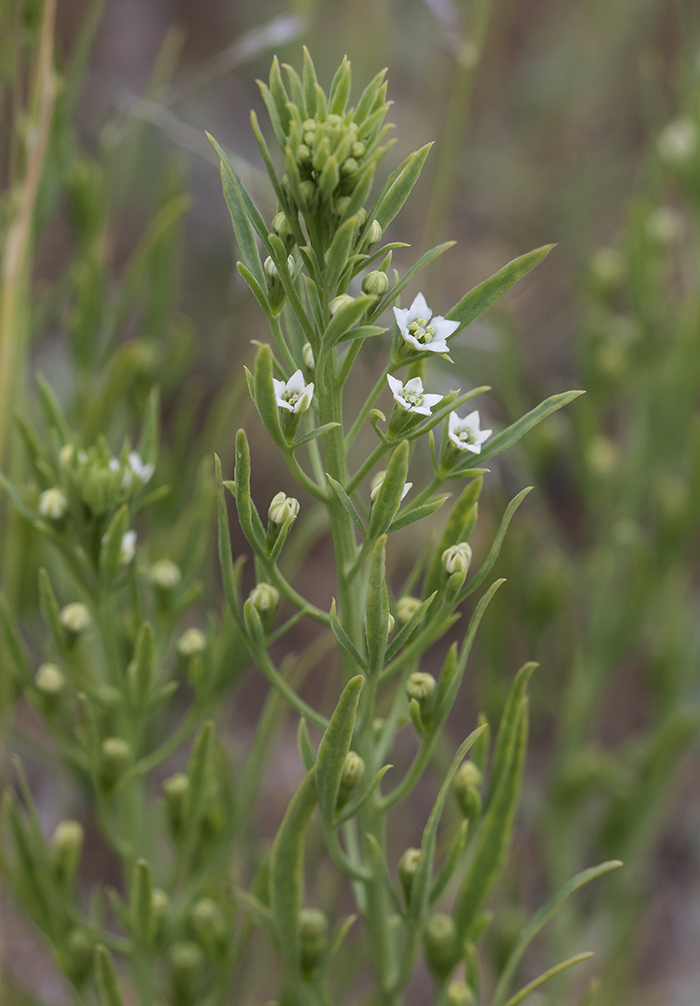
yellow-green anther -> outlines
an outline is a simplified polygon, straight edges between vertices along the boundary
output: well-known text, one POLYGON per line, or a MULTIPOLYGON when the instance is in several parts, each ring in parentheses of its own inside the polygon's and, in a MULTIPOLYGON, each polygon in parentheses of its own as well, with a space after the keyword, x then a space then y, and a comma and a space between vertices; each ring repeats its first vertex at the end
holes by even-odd
POLYGON ((149 572, 149 578, 154 587, 159 591, 164 593, 168 593, 175 589, 180 583, 182 579, 182 574, 178 566, 170 560, 166 559, 162 559, 153 564, 149 572))
POLYGON ((53 854, 54 869, 59 883, 64 886, 69 883, 75 873, 80 859, 84 837, 84 829, 79 822, 72 820, 64 820, 58 824, 53 834, 51 842, 53 854))
POLYGON ((396 613, 398 621, 401 625, 405 625, 410 620, 421 605, 421 600, 415 597, 406 595, 398 599, 396 606, 396 613))
POLYGON ((101 751, 101 768, 100 772, 102 783, 106 789, 111 789, 122 775, 131 760, 132 752, 129 743, 120 737, 112 737, 103 740, 101 751))
POLYGON ((364 761, 360 755, 353 751, 348 751, 343 767, 338 795, 337 808, 340 809, 346 804, 352 793, 359 783, 364 775, 365 765, 364 761))
POLYGON ((351 295, 343 294, 331 300, 329 306, 330 313, 333 315, 342 308, 347 306, 353 303, 355 299, 351 295))
POLYGON ((35 676, 34 682, 37 689, 45 700, 49 702, 55 701, 63 691, 65 687, 66 681, 65 677, 58 667, 52 663, 44 663, 38 669, 35 676))
POLYGON ((464 981, 451 982, 447 991, 447 1006, 477 1006, 477 1002, 472 990, 464 981))
POLYGON ((443 980, 447 978, 460 959, 461 953, 460 943, 453 919, 446 914, 436 913, 430 917, 426 926, 424 937, 424 944, 427 963, 432 973, 438 978, 443 980))
POLYGON ((362 291, 367 295, 382 297, 388 291, 389 285, 388 275, 380 270, 374 270, 366 275, 362 281, 362 291))
POLYGON ((399 878, 403 892, 406 906, 409 907, 411 891, 420 856, 420 849, 412 847, 408 847, 403 854, 399 862, 398 869, 399 878))
POLYGON ((57 521, 61 520, 67 511, 68 503, 67 498, 63 490, 57 487, 53 487, 42 492, 39 498, 38 509, 41 516, 48 520, 57 521))
POLYGON ((303 972, 308 975, 315 967, 325 952, 328 944, 328 920, 324 912, 318 909, 303 908, 300 913, 301 961, 303 972))
POLYGON ((79 602, 75 602, 65 606, 60 613, 60 621, 69 636, 74 640, 80 635, 85 632, 91 623, 90 613, 85 605, 79 602))
POLYGON ((455 573, 468 572, 472 558, 472 550, 468 543, 462 542, 448 548, 443 552, 441 561, 443 569, 448 575, 455 573))

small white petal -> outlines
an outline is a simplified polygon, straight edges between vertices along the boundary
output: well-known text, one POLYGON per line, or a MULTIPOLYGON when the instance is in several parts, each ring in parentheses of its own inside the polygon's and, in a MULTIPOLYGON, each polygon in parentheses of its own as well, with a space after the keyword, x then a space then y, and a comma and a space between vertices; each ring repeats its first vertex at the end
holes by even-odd
POLYGON ((441 316, 436 316, 431 319, 431 324, 435 331, 435 337, 434 341, 443 341, 450 337, 459 327, 459 322, 449 320, 441 316))
POLYGON ((422 381, 420 377, 416 377, 409 380, 404 386, 405 391, 411 393, 417 393, 419 394, 423 392, 423 386, 422 381))
POLYGON ((387 375, 387 380, 393 395, 396 399, 400 395, 403 389, 403 385, 401 380, 391 375, 387 375))
POLYGON ((427 323, 432 318, 432 312, 427 303, 422 293, 418 293, 411 305, 409 311, 409 323, 414 320, 421 318, 427 323))
POLYGON ((303 393, 305 389, 305 383, 303 374, 301 369, 298 369, 289 379, 287 382, 286 387, 288 391, 295 392, 299 394, 303 393))

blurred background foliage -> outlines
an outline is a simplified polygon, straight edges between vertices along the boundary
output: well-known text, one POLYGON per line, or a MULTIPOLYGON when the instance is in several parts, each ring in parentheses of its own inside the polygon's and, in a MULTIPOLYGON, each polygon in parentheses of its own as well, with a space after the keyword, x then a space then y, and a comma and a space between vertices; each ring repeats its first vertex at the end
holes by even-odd
MULTIPOLYGON (((345 0, 291 3, 218 0, 57 0, 54 69, 46 49, 53 4, 3 0, 0 21, 2 229, 5 252, 0 292, 0 448, 4 470, 20 474, 24 463, 11 419, 17 408, 36 412, 33 372, 45 373, 86 444, 103 431, 114 448, 141 426, 152 385, 160 386, 163 418, 160 476, 173 490, 153 506, 139 533, 149 542, 149 558, 178 560, 187 582, 202 578, 205 606, 220 607, 212 534, 211 452, 215 449, 229 468, 236 428, 249 424, 256 494, 268 499, 281 488, 277 472, 263 465, 264 437, 252 417, 241 366, 265 331, 263 318, 238 274, 217 164, 203 130, 222 141, 269 221, 275 210, 247 118, 262 107, 254 77, 266 77, 272 52, 298 66, 302 41, 312 49, 320 78, 327 81, 345 52, 359 80, 387 65, 399 141, 389 166, 426 141, 437 141, 396 240, 411 242, 411 261, 437 241, 459 241, 423 281, 432 303, 445 306, 512 257, 551 241, 559 246, 504 304, 468 329, 454 350, 455 368, 438 372, 444 387, 491 384, 484 424, 498 428, 562 387, 585 387, 588 396, 532 433, 518 453, 495 466, 475 546, 490 539, 507 501, 526 479, 537 487, 515 519, 497 571, 510 579, 485 618, 470 683, 454 715, 472 718, 478 708, 497 721, 514 666, 528 658, 542 663, 533 683, 533 729, 523 813, 490 947, 496 962, 507 954, 523 915, 572 873, 602 858, 620 857, 627 868, 589 893, 559 921, 553 938, 561 958, 582 930, 597 948, 601 1006, 694 1006, 698 1000, 700 816, 697 787, 699 661, 698 536, 700 481, 700 7, 692 0, 345 0)), ((3 898, 4 1002, 67 1001, 48 958, 3 898)), ((2 571, 6 599, 32 637, 38 565, 47 564, 60 585, 62 574, 22 519, 3 509, 2 571)), ((56 786, 40 726, 2 673, 3 727, 29 759, 43 823, 49 828, 63 815, 69 795, 56 786)), ((242 681, 235 706, 222 716, 233 751, 243 756, 265 689, 232 658, 229 684, 242 681)), ((312 520, 299 529, 288 563, 304 558, 307 595, 324 606, 331 591, 327 548, 312 520)), ((302 772, 295 755, 266 781, 257 825, 267 836, 302 772)), ((431 797, 422 787, 395 841, 399 850, 415 837, 431 797)), ((95 835, 84 880, 110 879, 110 858, 95 835)), ((423 543, 411 534, 394 575, 405 574, 423 543)), ((292 730, 281 733, 280 747, 293 745, 292 730)), ((316 884, 332 883, 322 868, 316 884)))

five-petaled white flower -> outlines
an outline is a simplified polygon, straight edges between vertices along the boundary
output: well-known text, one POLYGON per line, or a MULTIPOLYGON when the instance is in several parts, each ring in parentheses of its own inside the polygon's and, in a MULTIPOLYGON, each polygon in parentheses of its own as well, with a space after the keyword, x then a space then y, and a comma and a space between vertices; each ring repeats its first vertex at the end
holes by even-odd
POLYGON ((432 407, 442 399, 443 395, 424 393, 422 381, 419 377, 412 378, 404 385, 401 380, 391 375, 387 375, 387 380, 395 400, 400 409, 410 412, 430 416, 432 407))
POLYGON ((455 411, 449 415, 448 433, 450 441, 461 451, 469 451, 478 455, 481 451, 481 446, 491 434, 492 430, 481 430, 479 412, 475 411, 464 418, 460 418, 455 411))
POLYGON ((314 394, 314 383, 305 385, 303 373, 300 368, 285 382, 273 378, 273 382, 277 405, 281 408, 295 414, 302 414, 309 408, 314 394))
POLYGON ((404 342, 415 351, 429 351, 439 353, 446 353, 450 351, 446 341, 456 330, 459 326, 459 322, 448 320, 441 316, 433 316, 421 292, 415 298, 409 308, 404 309, 393 307, 395 317, 404 342))

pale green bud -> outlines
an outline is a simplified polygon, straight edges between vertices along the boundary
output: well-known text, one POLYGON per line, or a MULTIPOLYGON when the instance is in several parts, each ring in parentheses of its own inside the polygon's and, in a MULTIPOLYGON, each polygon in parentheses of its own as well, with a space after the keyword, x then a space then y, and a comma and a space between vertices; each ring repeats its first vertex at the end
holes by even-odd
POLYGON ((312 204, 316 194, 316 187, 311 180, 305 180, 300 183, 300 189, 301 195, 306 204, 310 205, 312 204))
POLYGON ((34 681, 35 686, 45 700, 52 702, 56 700, 65 688, 66 680, 64 675, 56 665, 51 663, 44 663, 37 670, 34 681))
POLYGON ((203 898, 195 904, 192 910, 191 919, 194 928, 206 946, 214 948, 221 945, 226 933, 226 922, 222 911, 218 904, 211 898, 203 898))
POLYGON ((164 593, 168 593, 175 589, 180 583, 182 579, 182 575, 178 566, 170 560, 166 559, 162 559, 153 564, 149 572, 149 577, 151 582, 156 589, 164 593))
POLYGON ((157 934, 167 916, 169 905, 169 896, 165 891, 159 888, 153 888, 151 895, 151 912, 157 936, 157 934))
POLYGON ((477 1006, 477 1001, 471 988, 465 982, 459 981, 450 983, 447 992, 447 1006, 477 1006))
POLYGON ((363 279, 362 284, 362 291, 368 295, 381 297, 385 295, 388 290, 389 284, 388 276, 382 270, 374 270, 366 275, 363 279))
POLYGON ((443 552, 441 560, 443 569, 448 575, 461 572, 468 572, 472 558, 472 552, 471 548, 467 542, 462 542, 456 545, 451 546, 443 552))
POLYGON ((288 496, 282 491, 277 493, 271 502, 268 512, 268 518, 272 523, 281 526, 291 517, 297 518, 300 507, 297 499, 288 496))
POLYGON ((365 766, 364 760, 355 751, 349 751, 346 756, 342 771, 337 805, 339 809, 345 806, 350 796, 361 780, 364 774, 365 766))
POLYGON ((424 935, 424 944, 427 962, 432 973, 439 979, 446 979, 460 959, 461 949, 454 921, 450 916, 440 913, 436 913, 429 918, 424 935))
POLYGON ((482 782, 482 774, 478 767, 471 761, 465 761, 456 774, 453 785, 456 800, 465 818, 469 820, 474 820, 480 816, 482 807, 480 789, 482 782))
POLYGON ((137 533, 133 530, 129 530, 123 535, 120 548, 119 559, 120 565, 125 566, 130 564, 135 555, 135 549, 137 537, 137 533))
POLYGON ((132 753, 129 743, 120 737, 112 737, 103 740, 101 751, 101 778, 105 789, 111 789, 122 775, 131 760, 132 753))
POLYGON ((305 143, 300 143, 297 149, 297 157, 300 163, 308 163, 311 159, 311 150, 309 145, 305 143))
POLYGON ((74 875, 80 859, 84 837, 84 831, 82 826, 79 822, 72 820, 64 820, 58 824, 53 834, 51 842, 53 851, 54 866, 59 883, 64 886, 70 882, 74 875))
POLYGON ((206 649, 206 638, 203 632, 196 628, 189 628, 180 636, 177 642, 176 647, 178 655, 186 661, 196 656, 200 656, 206 649))
POLYGON ((334 208, 334 212, 337 217, 340 218, 344 216, 350 204, 350 197, 346 196, 341 196, 336 202, 334 208))
POLYGON ((355 160, 360 160, 364 155, 366 149, 364 143, 357 141, 352 144, 351 150, 352 156, 355 160))
POLYGON ((190 788, 189 777, 183 773, 177 773, 164 781, 162 789, 165 801, 168 820, 172 833, 177 836, 182 830, 186 819, 190 788))
POLYGON ((302 350, 303 361, 307 368, 311 370, 315 368, 315 360, 312 347, 310 343, 306 342, 303 347, 302 350))
POLYGON ((373 245, 377 243, 381 240, 383 233, 383 229, 377 220, 373 220, 368 229, 366 239, 366 243, 369 245, 373 245))
POLYGON ((328 940, 328 920, 324 912, 318 909, 302 908, 300 915, 301 959, 303 972, 308 975, 314 968, 326 951, 328 940))
POLYGON ((604 247, 599 249, 593 254, 590 267, 593 278, 606 288, 618 286, 624 278, 625 270, 625 264, 624 257, 619 249, 612 247, 604 247))
POLYGON ((250 600, 259 614, 266 632, 270 630, 280 598, 280 593, 275 587, 267 583, 261 582, 252 590, 249 596, 250 600))
POLYGON ((67 960, 62 963, 63 969, 73 982, 80 985, 87 979, 93 968, 95 949, 94 942, 89 933, 79 927, 74 927, 67 934, 65 944, 67 960))
POLYGON ((68 503, 66 496, 62 489, 57 487, 53 487, 42 492, 39 498, 38 509, 41 516, 48 520, 57 521, 61 520, 67 511, 68 503))
POLYGON ((75 602, 67 605, 60 611, 60 621, 66 632, 69 643, 74 643, 80 635, 84 633, 91 624, 91 619, 90 614, 86 606, 80 602, 75 602))
POLYGON ((341 166, 341 174, 348 177, 356 173, 359 166, 358 162, 354 157, 350 157, 345 160, 341 166))
POLYGON ((417 870, 420 853, 420 849, 409 847, 403 854, 399 862, 398 869, 400 882, 403 890, 405 903, 408 908, 410 900, 410 896, 415 875, 417 870))
POLYGON ((394 629, 395 625, 395 621, 394 616, 389 613, 388 617, 387 626, 387 635, 391 635, 394 629))
POLYGON ((274 216, 272 224, 274 232, 280 237, 283 242, 286 242, 293 239, 292 231, 288 220, 285 213, 281 211, 274 216))
POLYGON ((410 620, 421 605, 421 600, 415 597, 406 595, 398 600, 396 606, 397 618, 400 624, 404 625, 410 620))
POLYGON ((436 688, 436 680, 431 674, 422 672, 415 672, 409 676, 406 686, 406 690, 409 700, 415 699, 421 707, 421 710, 428 710, 432 705, 434 699, 436 688))
POLYGON ((178 1001, 188 1002, 191 997, 195 983, 204 962, 204 958, 201 950, 193 941, 183 940, 173 944, 170 950, 170 956, 171 974, 173 985, 178 1001))
POLYGON ((348 294, 344 294, 332 299, 329 305, 330 315, 334 315, 337 311, 353 302, 355 298, 348 294))

